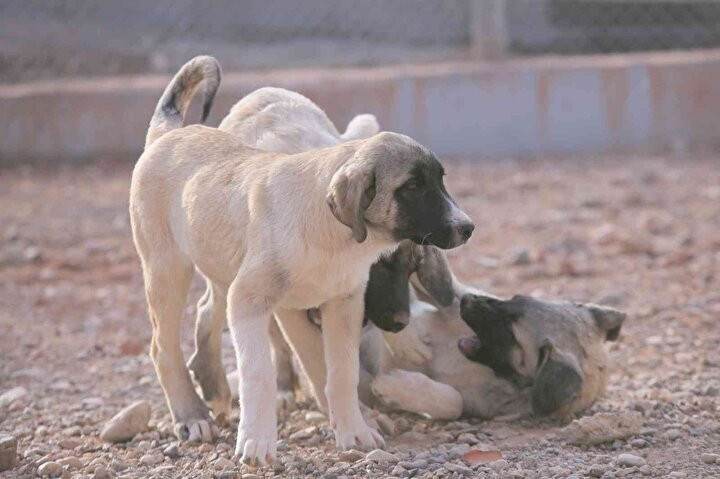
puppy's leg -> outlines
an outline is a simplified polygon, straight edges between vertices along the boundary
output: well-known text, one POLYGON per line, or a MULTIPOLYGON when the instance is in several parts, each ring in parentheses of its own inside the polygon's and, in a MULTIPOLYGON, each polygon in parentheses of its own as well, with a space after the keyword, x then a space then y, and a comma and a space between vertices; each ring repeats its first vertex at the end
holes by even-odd
POLYGON ((275 319, 273 319, 270 324, 271 353, 277 376, 277 389, 276 404, 278 411, 290 411, 295 408, 294 377, 292 358, 292 353, 275 319))
POLYGON ((364 304, 364 287, 348 296, 332 300, 321 306, 323 340, 327 371, 327 383, 325 391, 328 402, 330 423, 335 433, 337 446, 344 450, 360 446, 373 448, 383 446, 385 441, 378 432, 367 425, 361 413, 358 395, 359 369, 359 349, 362 327, 364 304))
POLYGON ((328 411, 327 401, 324 390, 327 376, 325 361, 323 354, 323 338, 320 329, 308 319, 306 311, 300 310, 290 310, 280 309, 276 311, 277 321, 285 338, 298 358, 302 368, 309 381, 319 409, 324 412, 328 411))
POLYGON ((388 407, 398 410, 412 412, 435 419, 452 420, 459 418, 463 409, 463 400, 459 392, 450 386, 433 380, 424 374, 416 372, 395 369, 385 374, 381 375, 375 378, 372 384, 372 389, 379 401, 388 407))
POLYGON ((143 261, 146 290, 150 316, 153 327, 153 335, 150 353, 167 400, 175 426, 175 434, 183 440, 210 442, 213 437, 213 428, 207 407, 195 392, 180 346, 180 329, 183 309, 193 271, 191 263, 178 252, 164 251, 149 260, 143 261))
POLYGON ((270 348, 269 327, 272 316, 272 310, 285 285, 282 274, 270 269, 267 265, 276 263, 272 259, 253 257, 247 252, 246 263, 240 269, 228 292, 228 318, 236 354, 239 378, 240 420, 235 455, 242 455, 242 461, 247 464, 265 464, 273 461, 276 456, 277 424, 276 408, 267 406, 273 403, 277 391, 275 370, 272 363, 270 348))
POLYGON ((210 407, 217 422, 223 422, 229 418, 232 404, 231 394, 222 362, 222 330, 225 323, 226 307, 226 291, 214 284, 206 277, 206 292, 198 303, 195 333, 195 352, 188 363, 194 379, 200 386, 204 400, 210 407))

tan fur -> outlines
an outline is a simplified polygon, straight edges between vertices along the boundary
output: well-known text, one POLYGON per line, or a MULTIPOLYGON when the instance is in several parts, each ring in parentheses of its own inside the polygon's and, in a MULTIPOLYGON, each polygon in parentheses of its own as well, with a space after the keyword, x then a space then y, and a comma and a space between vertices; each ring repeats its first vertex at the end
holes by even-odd
POLYGON ((142 263, 149 309, 154 331, 151 353, 163 389, 182 436, 202 440, 212 440, 208 409, 195 392, 179 346, 179 326, 193 267, 202 273, 215 290, 227 293, 228 316, 240 372, 241 417, 236 450, 246 462, 263 463, 274 459, 276 444, 276 410, 265 407, 275 396, 276 387, 268 336, 269 321, 274 311, 294 311, 320 307, 323 317, 323 340, 327 369, 326 396, 337 443, 342 448, 383 445, 382 438, 362 419, 357 396, 359 331, 362 320, 363 295, 369 267, 382 252, 396 245, 393 235, 393 190, 403 183, 425 150, 406 136, 387 133, 333 147, 295 155, 272 153, 250 148, 233 135, 203 126, 191 126, 162 133, 178 124, 163 116, 162 101, 155 113, 149 144, 134 169, 130 195, 130 212, 134 240, 142 263), (373 171, 373 199, 369 205, 355 194, 356 171, 373 171), (355 225, 348 229, 341 221, 344 211, 365 210, 362 219, 372 226, 358 236, 355 225))

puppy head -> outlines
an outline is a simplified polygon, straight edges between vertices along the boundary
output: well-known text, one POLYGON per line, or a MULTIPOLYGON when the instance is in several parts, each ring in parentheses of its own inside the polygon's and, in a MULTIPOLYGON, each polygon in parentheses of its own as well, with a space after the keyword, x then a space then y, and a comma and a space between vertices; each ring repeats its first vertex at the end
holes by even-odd
POLYGON ((580 411, 590 406, 604 390, 608 374, 608 357, 603 345, 605 341, 616 340, 626 316, 620 311, 590 304, 548 301, 524 296, 516 296, 508 301, 487 296, 468 294, 461 299, 461 317, 477 336, 459 340, 459 349, 467 358, 490 367, 498 376, 509 380, 520 386, 531 385, 531 405, 535 414, 563 417, 580 411))
POLYGON ((449 266, 443 252, 436 247, 416 245, 408 240, 401 242, 396 250, 381 257, 371 268, 365 295, 365 317, 381 329, 392 332, 399 332, 409 323, 409 303, 410 299, 409 280, 413 273, 417 274, 419 282, 435 304, 446 306, 454 300, 453 280, 449 266))
POLYGON ((443 183, 444 170, 435 155, 418 143, 403 135, 384 132, 363 141, 353 157, 338 170, 331 181, 327 199, 330 209, 339 221, 350 228, 356 241, 364 242, 370 228, 379 235, 398 242, 407 239, 417 244, 432 245, 445 249, 453 248, 467 242, 475 226, 448 194, 443 183))

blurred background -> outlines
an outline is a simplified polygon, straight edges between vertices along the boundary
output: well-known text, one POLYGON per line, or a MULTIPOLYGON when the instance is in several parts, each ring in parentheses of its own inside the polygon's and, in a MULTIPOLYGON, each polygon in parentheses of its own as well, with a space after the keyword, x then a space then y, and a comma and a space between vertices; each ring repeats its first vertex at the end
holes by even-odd
POLYGON ((720 101, 720 38, 720 2, 691 0, 368 0, 245 0, 172 1, 6 0, 0 3, 0 104, 5 112, 0 119, 0 164, 79 161, 96 158, 125 158, 140 154, 147 120, 170 75, 194 55, 210 54, 220 59, 225 75, 210 124, 217 124, 235 101, 258 87, 272 85, 297 90, 316 101, 341 128, 354 114, 368 111, 377 115, 384 129, 406 133, 446 156, 526 157, 580 154, 684 152, 717 148, 720 101))
POLYGON ((587 54, 720 47, 720 3, 713 1, 683 0, 442 0, 365 0, 361 2, 350 0, 209 0, 201 2, 172 0, 99 2, 90 0, 4 0, 0 6, 0 81, 7 83, 64 77, 173 72, 191 57, 208 52, 219 58, 226 71, 307 66, 367 65, 561 54, 587 54))

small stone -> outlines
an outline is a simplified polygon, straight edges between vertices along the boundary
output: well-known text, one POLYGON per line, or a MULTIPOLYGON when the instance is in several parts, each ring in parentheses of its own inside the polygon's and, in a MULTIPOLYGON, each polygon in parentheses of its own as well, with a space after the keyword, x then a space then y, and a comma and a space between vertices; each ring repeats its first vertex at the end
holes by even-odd
POLYGON ((652 473, 652 469, 649 465, 645 464, 647 465, 642 466, 638 469, 640 473, 646 476, 650 476, 652 473))
POLYGON ((307 439, 311 437, 317 430, 317 426, 311 426, 295 432, 289 436, 289 440, 294 441, 307 439))
POLYGON ((683 479, 687 477, 687 474, 683 472, 679 471, 675 471, 668 474, 668 477, 674 478, 683 479))
POLYGON ((398 458, 394 454, 384 451, 380 449, 375 449, 367 454, 365 457, 366 460, 378 463, 398 462, 398 458))
POLYGON ((720 454, 707 453, 703 453, 702 455, 701 453, 701 461, 706 464, 712 464, 720 462, 720 454))
POLYGON ((462 458, 470 449, 470 445, 464 443, 453 446, 448 452, 448 456, 452 459, 462 458))
POLYGON ((28 391, 23 387, 19 386, 8 390, 1 395, 0 396, 0 407, 5 407, 16 401, 21 399, 27 395, 28 391))
POLYGON ((38 475, 43 476, 55 477, 61 475, 63 471, 63 467, 57 462, 49 461, 41 465, 38 469, 38 475))
POLYGON ((101 466, 100 466, 96 468, 93 474, 93 478, 96 479, 110 479, 112 476, 111 472, 105 467, 101 466))
POLYGON ((457 441, 461 443, 465 443, 471 445, 476 444, 479 442, 477 438, 474 434, 468 433, 463 433, 458 436, 457 441))
POLYGON ((213 464, 214 468, 217 470, 223 470, 234 469, 237 465, 232 461, 226 458, 223 457, 219 457, 213 464))
POLYGON ((357 450, 351 449, 346 451, 341 451, 338 455, 339 460, 345 462, 353 463, 365 458, 365 454, 357 450))
POLYGON ((151 411, 150 404, 146 401, 142 400, 134 403, 122 410, 106 423, 101 432, 100 437, 104 440, 110 442, 122 442, 130 440, 137 434, 146 430, 150 419, 151 411))
POLYGON ((164 455, 171 458, 175 458, 179 456, 180 454, 180 450, 178 444, 174 443, 165 448, 163 451, 164 455))
POLYGON ((120 472, 128 468, 128 464, 119 459, 116 458, 111 461, 110 466, 111 469, 117 472, 120 472))
POLYGON ((391 475, 396 476, 403 476, 407 472, 402 466, 398 465, 397 465, 392 469, 391 474, 391 475))
POLYGON ((58 441, 58 445, 63 449, 74 449, 80 445, 80 441, 73 439, 68 438, 58 441))
POLYGON ((646 460, 641 457, 634 455, 625 453, 621 454, 617 457, 617 463, 622 466, 629 467, 640 467, 646 464, 646 460))
POLYGON ((627 412, 625 413, 598 413, 592 416, 587 416, 574 421, 560 431, 560 436, 575 445, 596 445, 614 441, 618 439, 623 439, 638 434, 643 425, 643 419, 642 415, 636 412, 627 412))
POLYGON ((318 424, 327 421, 327 417, 322 413, 317 411, 310 411, 305 414, 305 420, 313 424, 318 424))
POLYGON ((63 467, 67 466, 67 470, 75 470, 80 469, 84 466, 82 462, 78 457, 70 456, 56 461, 63 467))
POLYGON ((198 447, 199 452, 205 454, 213 452, 215 448, 212 444, 206 443, 202 443, 204 444, 201 444, 199 448, 198 447))
POLYGON ((445 469, 451 472, 460 474, 465 475, 472 475, 473 471, 472 469, 463 465, 460 465, 449 462, 447 462, 442 465, 445 469))
POLYGON ((425 469, 429 463, 423 459, 417 459, 413 461, 403 461, 398 464, 407 470, 420 469, 425 469))
POLYGON ((4 434, 0 434, 0 471, 12 469, 17 463, 17 439, 13 436, 4 434))
POLYGON ((682 436, 682 432, 680 430, 676 429, 670 429, 665 432, 665 437, 669 440, 674 441, 678 439, 682 436))
POLYGON ((87 410, 91 410, 96 409, 104 405, 104 400, 99 397, 89 397, 91 398, 86 398, 82 400, 82 404, 83 408, 87 410))
POLYGON ((501 459, 490 463, 490 467, 494 470, 497 471, 501 471, 509 467, 509 463, 506 459, 501 459))
POLYGON ((241 475, 242 479, 262 479, 261 476, 255 474, 249 473, 248 473, 241 475))
POLYGON ((92 460, 87 467, 89 472, 94 472, 94 470, 98 467, 107 467, 107 464, 105 460, 101 458, 97 458, 93 460, 92 460))
POLYGON ((630 445, 634 448, 643 448, 647 446, 648 445, 647 441, 641 438, 636 438, 638 439, 633 439, 630 443, 630 445))
POLYGON ((608 466, 601 464, 596 464, 591 466, 588 472, 588 475, 592 477, 599 478, 603 476, 608 470, 608 466))
POLYGON ((144 465, 155 465, 163 462, 164 458, 163 454, 155 453, 148 453, 140 458, 140 463, 144 465))

